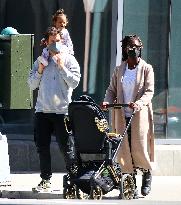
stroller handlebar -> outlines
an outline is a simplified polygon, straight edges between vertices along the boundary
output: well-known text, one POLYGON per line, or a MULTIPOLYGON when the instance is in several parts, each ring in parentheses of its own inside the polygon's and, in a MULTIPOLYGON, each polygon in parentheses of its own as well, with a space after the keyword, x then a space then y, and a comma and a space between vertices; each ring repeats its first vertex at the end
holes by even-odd
POLYGON ((103 109, 107 109, 111 108, 116 109, 120 109, 124 107, 128 107, 130 105, 128 104, 122 104, 112 103, 114 104, 110 104, 102 105, 101 108, 103 109))
POLYGON ((125 107, 129 107, 129 104, 107 104, 106 107, 107 108, 121 109, 121 108, 125 107))
MULTIPOLYGON (((107 110, 107 112, 109 108, 117 109, 121 109, 125 107, 129 107, 129 104, 125 104, 113 103, 114 104, 109 104, 103 105, 102 104, 101 109, 105 111, 107 110)), ((136 111, 134 108, 133 111, 132 115, 133 115, 137 112, 136 111)))

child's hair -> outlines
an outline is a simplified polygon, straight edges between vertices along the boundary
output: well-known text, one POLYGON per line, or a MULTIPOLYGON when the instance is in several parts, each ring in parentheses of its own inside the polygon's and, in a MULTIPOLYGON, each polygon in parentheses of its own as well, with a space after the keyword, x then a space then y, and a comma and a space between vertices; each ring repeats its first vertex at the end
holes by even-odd
POLYGON ((53 26, 57 20, 58 17, 65 16, 67 21, 67 25, 68 24, 68 20, 67 16, 64 12, 64 9, 59 9, 59 11, 58 9, 52 17, 52 18, 53 26))
POLYGON ((46 32, 45 32, 42 41, 41 39, 41 44, 39 45, 46 45, 47 40, 48 42, 49 36, 54 35, 60 34, 61 37, 62 35, 62 34, 60 30, 61 29, 58 29, 53 26, 52 27, 48 27, 46 32))

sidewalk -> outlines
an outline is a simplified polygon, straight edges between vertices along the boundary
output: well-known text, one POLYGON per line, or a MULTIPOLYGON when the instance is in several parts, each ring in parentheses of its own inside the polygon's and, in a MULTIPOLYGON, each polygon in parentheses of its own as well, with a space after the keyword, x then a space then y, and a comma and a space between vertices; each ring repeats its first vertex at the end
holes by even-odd
MULTIPOLYGON (((24 173, 22 174, 11 174, 10 176, 11 182, 11 186, 0 186, 0 197, 3 198, 26 199, 62 199, 63 185, 63 173, 54 173, 51 180, 52 184, 53 192, 49 193, 34 193, 31 191, 32 187, 36 186, 40 181, 39 173, 24 173)), ((153 176, 152 189, 151 193, 147 197, 143 197, 140 193, 141 181, 141 175, 137 175, 137 181, 139 192, 140 198, 137 200, 142 200, 175 201, 180 201, 181 204, 181 176, 153 176)), ((105 199, 109 198, 108 199, 112 198, 113 199, 117 199, 118 193, 119 195, 118 190, 113 190, 103 197, 105 199)))

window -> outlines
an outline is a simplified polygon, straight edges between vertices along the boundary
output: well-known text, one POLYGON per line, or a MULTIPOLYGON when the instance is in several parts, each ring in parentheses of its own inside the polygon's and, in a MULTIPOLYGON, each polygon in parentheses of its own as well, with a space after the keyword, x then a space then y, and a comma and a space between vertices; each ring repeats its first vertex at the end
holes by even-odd
POLYGON ((153 66, 155 75, 155 92, 153 100, 154 116, 155 134, 156 138, 181 138, 181 129, 180 125, 181 117, 181 82, 180 78, 181 74, 180 63, 180 52, 181 44, 180 37, 181 29, 180 24, 181 18, 180 14, 181 4, 180 0, 162 0, 158 1, 154 0, 151 1, 147 0, 144 1, 140 0, 125 0, 123 8, 123 35, 132 34, 136 33, 142 39, 144 48, 143 50, 142 57, 153 66))
POLYGON ((90 11, 90 15, 86 14, 86 36, 90 36, 86 39, 85 46, 84 62, 83 83, 83 91, 87 94, 93 97, 97 103, 102 102, 104 97, 105 91, 108 85, 110 79, 109 72, 110 68, 111 52, 111 27, 112 15, 111 17, 112 9, 112 1, 106 0, 95 0, 93 5, 91 3, 92 1, 88 0, 83 2, 85 5, 90 3, 91 8, 90 11))
POLYGON ((180 11, 181 9, 181 1, 179 0, 171 0, 170 3, 170 37, 169 35, 170 42, 169 59, 168 80, 168 101, 167 114, 168 118, 167 133, 167 138, 170 138, 181 139, 181 82, 180 78, 181 74, 180 63, 180 59, 181 39, 180 41, 181 29, 180 25, 181 19, 180 11))

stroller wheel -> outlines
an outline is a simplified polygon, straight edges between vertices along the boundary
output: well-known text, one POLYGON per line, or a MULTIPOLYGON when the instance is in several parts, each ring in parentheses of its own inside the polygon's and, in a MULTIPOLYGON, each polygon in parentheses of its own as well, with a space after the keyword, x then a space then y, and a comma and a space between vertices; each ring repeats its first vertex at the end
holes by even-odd
POLYGON ((90 199, 101 200, 103 195, 102 190, 99 186, 94 186, 96 187, 92 187, 90 193, 90 199))
POLYGON ((63 198, 66 199, 75 199, 76 195, 75 187, 73 186, 66 186, 68 187, 64 187, 63 192, 63 198))
POLYGON ((121 199, 130 200, 128 199, 133 199, 135 190, 135 186, 133 178, 130 174, 124 174, 120 182, 120 193, 119 198, 121 199))
POLYGON ((85 193, 80 189, 77 187, 76 188, 76 195, 77 199, 88 199, 89 197, 89 195, 85 193))

